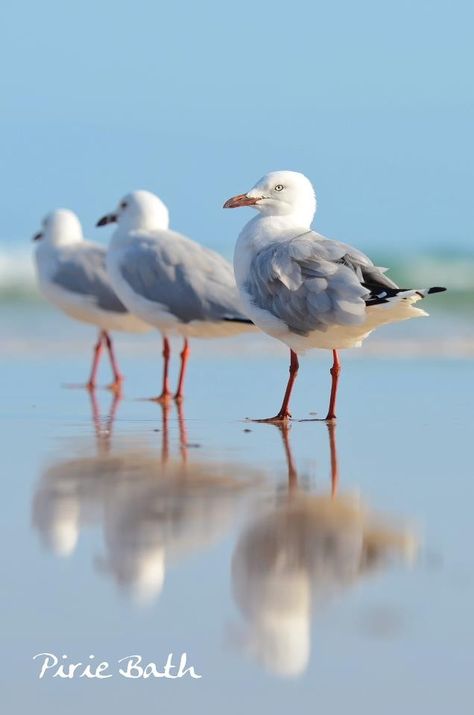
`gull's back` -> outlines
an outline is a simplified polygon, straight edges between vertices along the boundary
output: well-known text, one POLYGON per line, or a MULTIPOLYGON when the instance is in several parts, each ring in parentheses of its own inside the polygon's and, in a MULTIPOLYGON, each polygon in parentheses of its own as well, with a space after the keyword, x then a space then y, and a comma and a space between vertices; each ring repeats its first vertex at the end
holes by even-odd
POLYGON ((112 329, 141 332, 150 328, 130 313, 113 289, 106 267, 106 248, 88 241, 83 240, 80 242, 56 246, 50 245, 39 246, 36 255, 40 287, 46 298, 73 318, 94 324, 106 330, 112 329))
POLYGON ((113 246, 109 254, 108 266, 119 294, 127 305, 145 319, 152 320, 157 327, 171 329, 173 325, 180 332, 187 331, 193 324, 202 323, 215 324, 235 321, 245 323, 246 319, 241 307, 232 267, 222 256, 176 232, 165 229, 152 231, 132 231, 113 246))

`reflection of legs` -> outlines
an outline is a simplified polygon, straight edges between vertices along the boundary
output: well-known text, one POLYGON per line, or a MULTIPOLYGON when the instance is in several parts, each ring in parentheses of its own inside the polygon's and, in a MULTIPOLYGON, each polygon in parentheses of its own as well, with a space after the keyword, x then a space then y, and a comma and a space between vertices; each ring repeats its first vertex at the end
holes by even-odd
POLYGON ((164 402, 168 400, 171 396, 171 392, 169 386, 169 372, 170 350, 170 346, 169 341, 167 337, 163 337, 163 350, 162 354, 164 363, 163 364, 163 378, 162 391, 160 396, 152 399, 158 402, 164 402))
POLYGON ((180 353, 181 361, 180 373, 179 378, 177 390, 175 396, 175 400, 180 401, 183 399, 183 392, 184 382, 187 364, 188 359, 190 351, 187 337, 184 340, 182 352, 180 353))
POLYGON ((98 403, 95 390, 91 390, 90 393, 92 416, 93 423, 99 450, 101 452, 107 453, 110 448, 110 443, 114 421, 116 416, 117 409, 121 399, 120 392, 114 392, 112 401, 109 413, 105 419, 101 419, 98 403))
POLYGON ((339 476, 338 459, 336 441, 336 424, 329 422, 327 425, 329 436, 331 471, 331 492, 334 497, 336 495, 339 481, 339 476))
POLYGON ((108 387, 112 390, 118 393, 120 392, 123 380, 123 376, 121 375, 115 355, 112 340, 108 332, 103 330, 103 339, 107 348, 113 374, 113 381, 108 387))
POLYGON ((275 417, 256 421, 264 422, 283 422, 290 418, 289 405, 291 395, 298 371, 299 365, 297 354, 292 350, 290 350, 290 364, 289 371, 290 375, 288 381, 283 400, 279 413, 275 417))
MULTIPOLYGON (((288 471, 288 475, 289 493, 294 492, 298 486, 298 478, 297 469, 294 460, 289 437, 290 427, 287 423, 276 424, 280 432, 282 438, 286 459, 288 471)), ((329 440, 331 472, 331 492, 332 496, 336 496, 339 480, 339 475, 338 458, 336 440, 336 424, 328 421, 327 425, 329 440)))
POLYGON ((339 377, 341 370, 341 366, 337 350, 333 350, 333 363, 332 367, 330 371, 332 379, 330 400, 328 412, 325 420, 335 420, 336 418, 335 410, 339 377))
POLYGON ((92 417, 95 432, 98 439, 100 438, 101 428, 100 416, 99 411, 99 407, 95 390, 89 390, 90 394, 92 417))
POLYGON ((289 434, 290 428, 286 422, 281 424, 277 425, 281 433, 286 457, 288 472, 288 483, 290 492, 294 491, 297 487, 298 483, 298 477, 296 467, 294 461, 289 438, 289 434))
POLYGON ((170 407, 168 402, 164 401, 161 403, 162 411, 162 464, 164 465, 168 462, 169 454, 169 428, 168 424, 169 414, 170 407))
POLYGON ((113 398, 109 413, 107 420, 107 429, 111 437, 114 422, 116 417, 118 406, 122 397, 120 391, 116 391, 118 392, 114 392, 113 398))
MULTIPOLYGON (((170 406, 170 401, 161 401, 162 415, 162 456, 161 461, 163 465, 167 464, 169 458, 170 448, 169 424, 170 406)), ((182 456, 183 462, 186 463, 187 459, 187 453, 188 437, 184 419, 184 415, 181 403, 178 402, 177 407, 180 451, 182 456)))
POLYGON ((187 463, 187 456, 188 438, 183 409, 181 401, 178 401, 177 404, 178 421, 179 429, 179 435, 180 449, 183 463, 187 463))
POLYGON ((100 330, 97 342, 94 348, 94 351, 92 365, 90 376, 88 382, 85 386, 90 390, 94 390, 96 386, 96 377, 102 351, 103 345, 104 336, 104 332, 100 330))

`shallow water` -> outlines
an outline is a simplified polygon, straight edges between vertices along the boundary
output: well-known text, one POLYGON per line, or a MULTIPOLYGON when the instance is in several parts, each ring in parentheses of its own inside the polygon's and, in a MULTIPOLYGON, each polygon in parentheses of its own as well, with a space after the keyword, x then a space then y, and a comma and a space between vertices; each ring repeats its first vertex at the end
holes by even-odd
MULTIPOLYGON (((287 372, 286 359, 281 354, 260 356, 209 355, 201 348, 190 364, 188 396, 181 412, 137 399, 157 392, 161 363, 126 353, 123 367, 128 377, 124 399, 115 402, 107 391, 99 390, 95 405, 84 391, 60 386, 81 379, 87 366, 83 350, 68 356, 22 351, 1 361, 4 386, 2 402, 4 537, 1 541, 5 570, 0 609, 4 617, 5 687, 10 712, 97 712, 102 705, 120 713, 157 706, 165 712, 269 710, 285 714, 290 706, 334 713, 467 712, 472 692, 473 597, 472 440, 473 361, 435 357, 391 360, 363 356, 345 361, 337 427, 331 433, 321 421, 294 421, 287 433, 272 425, 245 422, 245 417, 264 417, 276 411, 287 372), (162 667, 169 653, 185 653, 201 679, 128 679, 117 675, 117 659, 137 653, 162 667), (75 661, 106 660, 115 676, 106 680, 38 678, 40 666, 31 656, 44 650, 75 661)), ((303 359, 292 410, 296 419, 305 419, 324 412, 329 384, 327 355, 303 359)))

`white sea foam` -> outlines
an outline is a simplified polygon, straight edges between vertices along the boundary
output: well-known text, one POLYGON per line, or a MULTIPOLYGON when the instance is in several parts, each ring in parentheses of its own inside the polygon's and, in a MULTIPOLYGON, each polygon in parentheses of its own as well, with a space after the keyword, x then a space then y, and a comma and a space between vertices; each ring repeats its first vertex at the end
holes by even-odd
POLYGON ((436 285, 446 286, 450 290, 468 292, 474 292, 474 256, 470 255, 462 256, 417 256, 404 262, 399 262, 399 271, 407 285, 421 287, 436 285))
MULTIPOLYGON (((424 255, 408 255, 403 259, 391 257, 389 252, 386 256, 377 257, 378 264, 391 266, 389 275, 406 287, 424 287, 439 285, 447 287, 450 295, 454 293, 474 294, 474 254, 470 253, 463 254, 446 252, 424 255)), ((26 301, 36 301, 40 295, 37 288, 33 254, 34 252, 32 244, 10 246, 5 242, 0 242, 0 298, 3 302, 26 301)), ((376 251, 372 249, 371 253, 376 256, 376 251)))
POLYGON ((36 279, 33 255, 31 247, 8 247, 4 244, 0 244, 0 298, 3 300, 23 300, 27 299, 34 300, 38 298, 39 294, 36 283, 36 279))

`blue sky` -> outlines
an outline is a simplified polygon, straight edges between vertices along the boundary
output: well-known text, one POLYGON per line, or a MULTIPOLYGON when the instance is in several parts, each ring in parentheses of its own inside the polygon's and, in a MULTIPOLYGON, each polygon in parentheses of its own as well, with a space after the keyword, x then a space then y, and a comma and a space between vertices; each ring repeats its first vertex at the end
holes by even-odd
POLYGON ((373 0, 319 2, 224 3, 211 0, 194 3, 124 2, 30 2, 4 8, 1 19, 5 31, 0 49, 2 112, 0 116, 3 196, 0 238, 3 242, 29 240, 44 212, 61 205, 77 210, 88 236, 102 241, 108 238, 93 223, 130 189, 147 188, 160 194, 170 207, 173 227, 230 254, 236 234, 251 212, 223 212, 221 205, 229 195, 247 190, 266 171, 276 169, 302 170, 313 180, 320 200, 316 227, 325 234, 365 247, 402 245, 402 251, 434 245, 472 246, 473 127, 474 109, 472 29, 474 18, 472 2, 383 2, 373 0))

